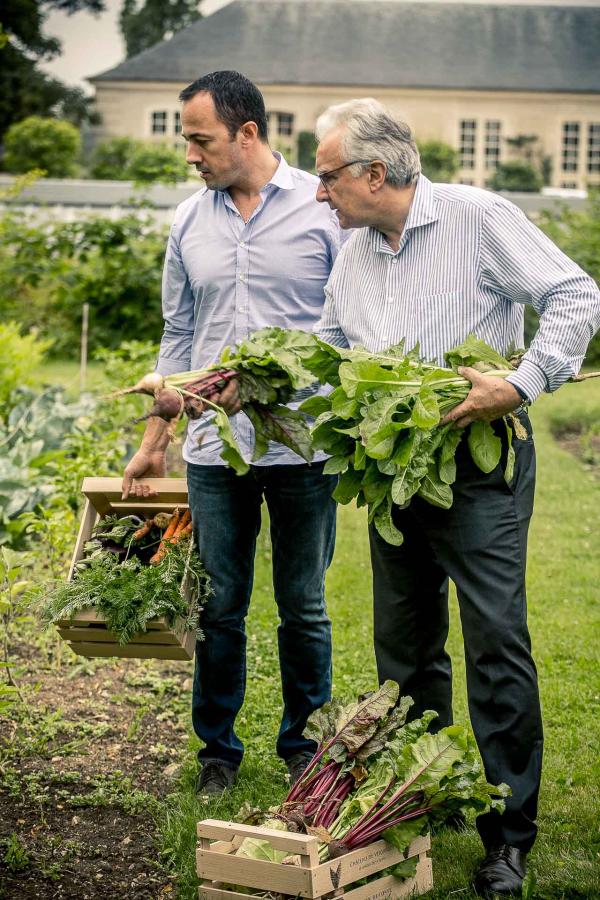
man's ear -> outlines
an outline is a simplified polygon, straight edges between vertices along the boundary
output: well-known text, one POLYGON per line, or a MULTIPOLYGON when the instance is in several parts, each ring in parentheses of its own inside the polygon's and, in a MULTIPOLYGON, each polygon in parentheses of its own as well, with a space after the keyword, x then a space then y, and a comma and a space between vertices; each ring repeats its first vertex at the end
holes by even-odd
POLYGON ((385 163, 376 159, 375 161, 371 162, 369 167, 368 178, 370 189, 374 193, 382 188, 384 184, 387 171, 387 167, 385 163))
POLYGON ((242 146, 246 146, 257 139, 258 133, 258 125, 253 121, 248 121, 241 126, 239 130, 242 140, 242 146))

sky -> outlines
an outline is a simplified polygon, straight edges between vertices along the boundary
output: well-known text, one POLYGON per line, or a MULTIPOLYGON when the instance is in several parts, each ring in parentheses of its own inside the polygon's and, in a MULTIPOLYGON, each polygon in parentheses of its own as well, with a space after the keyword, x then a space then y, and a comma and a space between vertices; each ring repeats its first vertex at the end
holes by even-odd
MULTIPOLYGON (((96 75, 114 66, 125 58, 124 44, 118 26, 118 16, 123 0, 106 0, 106 11, 97 17, 83 12, 71 16, 58 12, 53 12, 47 17, 44 29, 45 34, 56 37, 63 43, 63 53, 54 60, 43 65, 44 69, 67 84, 79 86, 90 92, 91 86, 85 81, 86 77, 96 75)), ((501 3, 575 6, 579 5, 600 6, 600 0, 495 0, 501 3)), ((203 0, 201 8, 204 14, 210 14, 231 0, 203 0)), ((487 0, 462 0, 462 2, 481 3, 487 0)), ((354 0, 360 2, 376 3, 380 0, 354 0)), ((456 2, 456 0, 439 0, 439 2, 456 2)))

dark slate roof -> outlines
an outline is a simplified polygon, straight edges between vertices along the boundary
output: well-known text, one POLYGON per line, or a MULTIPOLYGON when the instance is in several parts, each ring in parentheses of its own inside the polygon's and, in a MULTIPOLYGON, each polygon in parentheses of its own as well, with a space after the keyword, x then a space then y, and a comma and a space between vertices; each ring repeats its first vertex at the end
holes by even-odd
POLYGON ((90 80, 97 82, 121 80, 190 82, 201 75, 219 69, 239 70, 258 84, 353 85, 380 87, 589 92, 600 91, 600 8, 587 6, 493 5, 455 3, 336 0, 238 0, 149 49, 90 80))

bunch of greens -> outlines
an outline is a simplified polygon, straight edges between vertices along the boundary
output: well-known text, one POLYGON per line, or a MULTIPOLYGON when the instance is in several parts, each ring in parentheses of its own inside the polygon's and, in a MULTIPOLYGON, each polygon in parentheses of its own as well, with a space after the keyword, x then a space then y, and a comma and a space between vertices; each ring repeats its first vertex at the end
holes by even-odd
POLYGON ((129 642, 136 634, 145 631, 149 620, 164 616, 171 625, 178 619, 182 619, 186 629, 198 629, 200 604, 206 601, 211 592, 208 577, 191 545, 191 536, 172 544, 157 565, 148 564, 161 540, 161 529, 154 525, 141 540, 135 538, 142 521, 134 516, 119 517, 109 515, 97 525, 90 541, 85 546, 84 557, 77 566, 72 581, 56 585, 43 600, 42 617, 45 624, 50 625, 70 618, 80 610, 93 607, 105 618, 108 629, 116 634, 121 645, 129 642), (189 584, 194 601, 191 607, 182 590, 184 576, 189 584))
POLYGON ((177 420, 184 410, 192 420, 206 411, 214 411, 214 421, 223 445, 222 458, 240 475, 250 468, 241 455, 226 413, 214 400, 230 379, 237 378, 242 410, 251 420, 255 433, 254 462, 266 453, 269 441, 275 441, 288 447, 310 463, 313 455, 309 427, 304 414, 287 406, 297 391, 310 387, 316 381, 304 361, 311 359, 323 365, 328 359, 313 335, 300 331, 272 327, 262 329, 232 349, 226 347, 219 362, 205 369, 180 373, 163 378, 154 372, 123 393, 150 393, 156 400, 147 417, 158 416, 170 422, 177 420))
MULTIPOLYGON (((483 341, 471 336, 462 344, 445 355, 449 369, 427 364, 420 359, 417 349, 406 352, 402 343, 380 354, 372 354, 360 349, 337 349, 319 341, 320 356, 307 359, 306 364, 320 380, 327 379, 334 388, 329 395, 310 398, 302 404, 301 411, 317 417, 312 430, 313 449, 323 449, 331 456, 323 471, 341 476, 333 497, 344 505, 355 498, 359 506, 368 505, 370 521, 385 540, 394 545, 402 544, 402 535, 392 521, 393 506, 406 507, 415 494, 437 507, 448 509, 454 500, 451 486, 456 478, 455 454, 464 432, 440 423, 446 412, 465 399, 471 387, 470 382, 456 372, 457 366, 472 366, 485 375, 505 377, 515 368, 483 341)), ((491 472, 501 460, 502 442, 490 422, 476 421, 467 431, 468 448, 475 463, 485 473, 491 472)), ((525 436, 523 428, 515 417, 505 419, 508 450, 505 471, 507 481, 511 480, 514 466, 513 427, 517 436, 525 436)))
MULTIPOLYGON (((406 725, 406 715, 413 701, 408 697, 400 698, 396 682, 387 681, 375 692, 345 706, 334 700, 310 716, 304 735, 318 741, 318 749, 300 780, 294 785, 283 803, 266 815, 270 827, 285 827, 317 836, 321 840, 320 855, 322 860, 335 857, 368 844, 382 837, 402 851, 417 837, 456 813, 472 810, 479 814, 492 810, 502 811, 509 789, 506 785, 492 786, 486 781, 474 739, 462 726, 447 726, 434 735, 428 729, 436 713, 429 712, 406 725)), ((239 852, 243 855, 276 859, 267 842, 252 838, 251 844, 244 842, 239 852)), ((403 866, 402 877, 414 874, 403 866)))

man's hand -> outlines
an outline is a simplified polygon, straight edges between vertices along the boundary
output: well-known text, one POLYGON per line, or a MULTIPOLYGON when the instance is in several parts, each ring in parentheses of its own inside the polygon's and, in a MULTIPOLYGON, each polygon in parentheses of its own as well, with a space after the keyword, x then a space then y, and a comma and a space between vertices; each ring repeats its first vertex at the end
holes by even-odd
POLYGON ((211 401, 223 407, 228 416, 232 416, 240 411, 241 407, 238 382, 236 378, 232 378, 220 393, 211 397, 211 401))
POLYGON ((122 499, 132 496, 143 497, 152 497, 157 496, 157 491, 153 489, 147 484, 141 483, 133 485, 133 480, 148 477, 166 477, 166 450, 149 450, 142 445, 130 461, 125 470, 122 485, 122 499))
POLYGON ((455 407, 442 419, 441 424, 454 423, 455 428, 463 428, 477 420, 491 421, 499 418, 517 408, 522 403, 522 398, 514 386, 503 378, 482 374, 472 367, 461 367, 456 371, 471 382, 472 387, 466 399, 455 407))

